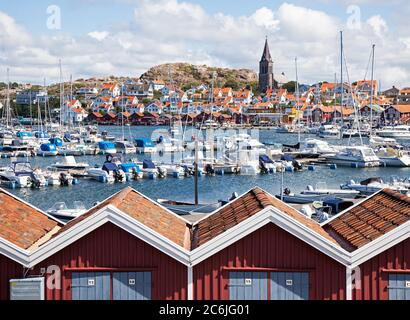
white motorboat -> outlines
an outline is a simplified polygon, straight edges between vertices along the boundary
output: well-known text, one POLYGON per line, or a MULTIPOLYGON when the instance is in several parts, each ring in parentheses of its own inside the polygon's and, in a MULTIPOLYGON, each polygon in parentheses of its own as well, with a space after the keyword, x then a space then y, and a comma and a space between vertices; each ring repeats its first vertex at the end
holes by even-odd
POLYGON ((405 139, 410 139, 410 126, 406 125, 400 125, 396 126, 387 126, 375 132, 377 136, 390 138, 405 139))
POLYGON ((153 153, 157 152, 157 148, 150 138, 138 138, 134 140, 134 143, 136 147, 136 151, 139 153, 153 153))
POLYGON ((332 189, 328 188, 326 183, 324 182, 320 182, 316 184, 315 189, 312 185, 307 186, 306 190, 302 191, 301 194, 308 195, 327 195, 346 199, 357 198, 355 197, 359 196, 360 192, 356 190, 352 190, 332 189))
POLYGON ((261 172, 260 165, 258 161, 251 161, 253 162, 248 162, 245 164, 240 165, 240 174, 243 175, 256 175, 260 173, 261 172))
POLYGON ((48 143, 45 143, 41 144, 40 148, 37 152, 37 155, 45 157, 51 156, 55 156, 59 153, 58 152, 56 145, 48 143))
POLYGON ((92 179, 101 182, 106 183, 110 183, 115 182, 115 178, 106 171, 100 168, 91 168, 86 170, 87 176, 92 179))
POLYGON ((333 125, 323 125, 319 128, 318 133, 318 134, 320 138, 331 139, 335 139, 340 138, 340 130, 337 126, 333 125))
POLYGON ((76 179, 74 179, 72 175, 67 172, 61 172, 54 170, 50 170, 52 171, 47 171, 43 172, 43 174, 49 186, 67 186, 71 185, 75 183, 76 179))
POLYGON ((383 165, 389 167, 406 167, 410 166, 410 156, 402 151, 403 150, 397 150, 390 148, 381 148, 376 151, 375 151, 377 156, 378 156, 382 164, 383 165))
POLYGON ((73 144, 65 145, 61 147, 58 148, 58 153, 59 155, 68 156, 75 156, 92 155, 96 155, 98 152, 98 148, 94 145, 87 145, 83 144, 79 143, 81 144, 73 144))
POLYGON ((330 144, 326 141, 321 140, 317 139, 307 139, 304 141, 304 145, 300 153, 303 154, 316 154, 320 155, 329 154, 335 154, 339 152, 338 148, 334 146, 328 145, 330 144))
POLYGON ((397 143, 397 141, 393 138, 385 138, 377 136, 370 136, 369 141, 371 147, 374 148, 386 148, 390 147, 396 149, 404 149, 402 148, 404 147, 397 143))
POLYGON ((135 154, 136 152, 136 147, 129 141, 119 141, 115 142, 115 148, 116 146, 117 153, 128 154, 135 154))
POLYGON ((67 222, 80 216, 86 212, 87 211, 85 206, 84 205, 81 201, 74 201, 73 206, 72 208, 68 208, 65 202, 59 202, 55 203, 52 207, 47 210, 47 213, 64 222, 67 222))
POLYGON ((323 156, 328 162, 339 165, 343 166, 360 167, 374 167, 380 165, 380 160, 374 152, 370 147, 362 146, 351 146, 347 147, 343 147, 338 153, 329 155, 325 155, 323 156))
POLYGON ((168 176, 171 176, 177 178, 186 176, 185 175, 185 171, 183 167, 179 165, 175 164, 162 164, 157 167, 161 168, 159 169, 165 171, 168 176))
POLYGON ((392 189, 405 194, 407 193, 409 189, 405 187, 400 184, 393 184, 385 183, 382 179, 377 177, 378 178, 371 178, 364 180, 359 183, 353 180, 339 186, 344 190, 348 189, 352 190, 356 190, 365 195, 370 195, 383 189, 386 188, 392 189))
POLYGON ((50 168, 54 168, 58 170, 62 170, 63 171, 73 169, 84 170, 88 168, 90 164, 86 163, 77 163, 74 156, 65 156, 61 162, 55 162, 57 163, 51 165, 50 168))
POLYGON ((16 188, 22 188, 31 187, 38 188, 43 187, 48 185, 47 181, 40 171, 32 169, 30 162, 18 161, 13 161, 10 166, 5 168, 4 170, 0 171, 0 183, 5 185, 5 186, 13 189, 16 188))

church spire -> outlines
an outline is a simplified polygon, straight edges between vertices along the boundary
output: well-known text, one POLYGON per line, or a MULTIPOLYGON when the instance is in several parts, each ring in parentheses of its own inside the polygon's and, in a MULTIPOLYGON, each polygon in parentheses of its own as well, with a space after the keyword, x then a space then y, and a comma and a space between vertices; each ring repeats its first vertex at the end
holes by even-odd
POLYGON ((268 37, 266 36, 265 40, 265 44, 262 57, 261 60, 262 61, 270 61, 272 60, 269 48, 268 41, 268 37))

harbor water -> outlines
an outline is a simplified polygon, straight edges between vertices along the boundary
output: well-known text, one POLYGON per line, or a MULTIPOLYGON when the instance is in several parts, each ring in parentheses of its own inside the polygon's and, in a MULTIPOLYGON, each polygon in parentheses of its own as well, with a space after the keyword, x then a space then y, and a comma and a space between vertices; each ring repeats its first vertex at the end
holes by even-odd
MULTIPOLYGON (((82 201, 88 209, 95 203, 103 200, 126 186, 130 186, 153 199, 164 198, 183 201, 193 201, 194 193, 194 177, 182 178, 176 178, 168 177, 163 179, 129 181, 124 183, 104 184, 93 180, 81 179, 79 184, 66 187, 57 187, 49 186, 45 188, 37 189, 22 188, 9 191, 26 201, 44 210, 48 209, 56 202, 62 201, 66 202, 68 206, 75 201, 82 201)), ((301 191, 309 185, 315 186, 317 182, 326 182, 328 187, 339 188, 340 184, 344 183, 350 180, 360 181, 372 177, 380 177, 387 181, 394 176, 402 178, 410 177, 410 168, 387 168, 383 167, 369 168, 356 168, 338 167, 335 171, 324 165, 317 165, 313 171, 305 170, 298 172, 287 172, 283 173, 284 186, 295 192, 301 191)), ((279 194, 281 186, 282 173, 276 173, 251 176, 233 175, 200 176, 199 181, 199 195, 201 203, 212 203, 220 199, 227 200, 234 191, 240 194, 245 192, 254 186, 258 186, 273 194, 279 194)), ((298 140, 298 134, 281 134, 271 130, 259 130, 259 138, 262 143, 296 144, 298 140)), ((151 137, 152 132, 159 127, 139 126, 125 127, 125 139, 140 137, 151 137)), ((43 168, 62 159, 59 157, 36 157, 29 159, 33 167, 39 167, 43 168)), ((77 162, 86 162, 91 166, 97 165, 101 167, 106 157, 102 155, 77 157, 77 162)), ((106 130, 110 135, 121 137, 123 133, 121 127, 112 126, 100 127, 99 131, 106 130)), ((150 156, 138 154, 126 154, 125 158, 143 160, 150 156)), ((348 144, 348 139, 328 141, 333 144, 348 144)), ((0 166, 6 166, 10 163, 10 159, 0 159, 0 166)), ((352 138, 351 145, 359 144, 359 138, 352 138)), ((301 135, 301 141, 314 136, 301 135)))

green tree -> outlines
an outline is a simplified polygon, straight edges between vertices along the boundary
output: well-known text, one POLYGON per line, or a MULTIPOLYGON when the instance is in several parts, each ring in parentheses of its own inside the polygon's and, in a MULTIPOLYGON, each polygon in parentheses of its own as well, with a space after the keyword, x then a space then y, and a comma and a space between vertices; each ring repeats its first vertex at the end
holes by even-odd
POLYGON ((229 79, 225 82, 224 87, 229 87, 233 89, 234 90, 238 90, 241 86, 239 82, 233 79, 229 79))
POLYGON ((294 93, 296 90, 296 81, 291 81, 287 83, 282 86, 282 88, 287 90, 289 92, 294 93))

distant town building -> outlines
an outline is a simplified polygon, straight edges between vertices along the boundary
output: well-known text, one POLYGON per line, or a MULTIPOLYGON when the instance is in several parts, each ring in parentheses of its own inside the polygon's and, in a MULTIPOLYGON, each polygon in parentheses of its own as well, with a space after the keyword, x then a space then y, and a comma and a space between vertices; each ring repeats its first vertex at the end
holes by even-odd
POLYGON ((397 98, 397 104, 401 105, 405 105, 410 104, 410 88, 405 88, 401 90, 400 90, 398 95, 397 98))
POLYGON ((16 95, 16 104, 19 105, 27 105, 34 104, 40 102, 40 103, 44 103, 49 100, 48 99, 48 95, 46 90, 23 90, 25 91, 18 92, 16 95))

